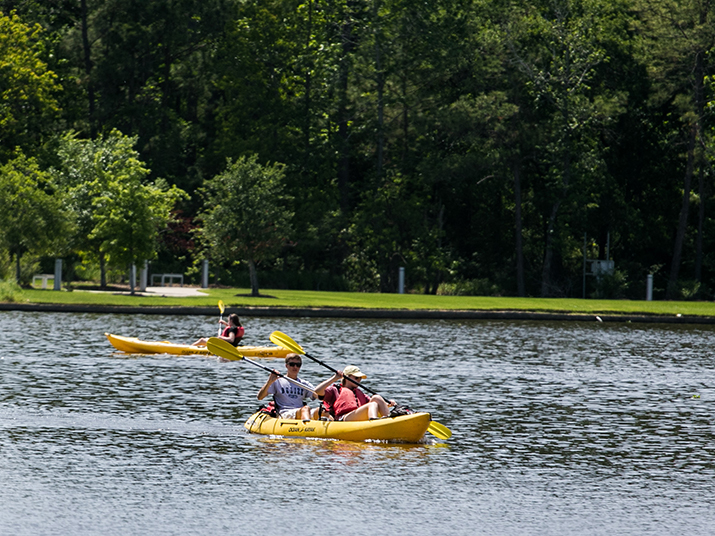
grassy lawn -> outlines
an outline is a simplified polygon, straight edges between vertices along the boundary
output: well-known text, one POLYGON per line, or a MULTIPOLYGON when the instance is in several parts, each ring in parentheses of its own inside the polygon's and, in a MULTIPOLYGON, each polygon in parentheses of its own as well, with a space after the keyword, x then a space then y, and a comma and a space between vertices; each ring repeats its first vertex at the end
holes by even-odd
POLYGON ((349 308, 400 309, 526 311, 607 314, 634 314, 715 316, 715 303, 708 302, 643 301, 492 297, 438 296, 415 294, 383 294, 262 289, 262 297, 254 298, 249 296, 249 289, 204 289, 206 297, 129 296, 111 292, 90 292, 82 291, 22 290, 23 301, 35 303, 84 304, 123 306, 161 306, 216 307, 220 299, 228 307, 274 307, 307 308, 316 307, 349 308))

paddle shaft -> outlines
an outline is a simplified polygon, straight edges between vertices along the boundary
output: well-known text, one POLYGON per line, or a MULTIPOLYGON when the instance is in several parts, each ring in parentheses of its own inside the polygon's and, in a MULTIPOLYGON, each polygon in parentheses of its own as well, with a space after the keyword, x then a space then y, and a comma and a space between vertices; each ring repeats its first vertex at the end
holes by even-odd
MULTIPOLYGON (((374 395, 380 394, 360 382, 358 382, 346 376, 343 376, 344 379, 351 382, 362 389, 369 392, 374 395)), ((305 356, 318 363, 335 373, 339 372, 337 370, 324 363, 318 359, 306 353, 304 353, 305 356)))
POLYGON ((248 362, 253 364, 269 372, 285 379, 291 383, 306 390, 315 394, 318 394, 314 390, 287 376, 276 371, 251 360, 244 357, 243 359, 248 362))
POLYGON ((315 391, 295 380, 243 356, 232 344, 225 340, 218 338, 210 338, 207 344, 208 349, 213 353, 231 360, 241 360, 246 361, 270 373, 274 373, 299 387, 316 394, 315 391))
MULTIPOLYGON (((326 368, 336 374, 338 371, 315 357, 305 352, 302 347, 286 334, 279 332, 274 332, 271 337, 271 341, 281 346, 281 343, 285 344, 288 349, 300 354, 304 355, 310 359, 326 368), (276 340, 272 339, 277 335, 276 340)), ((378 395, 378 393, 361 383, 355 381, 350 378, 342 376, 347 380, 367 391, 374 395, 378 395)))
MULTIPOLYGON (((343 377, 348 381, 375 395, 379 394, 363 384, 343 375, 343 377)), ((338 371, 323 362, 307 353, 302 353, 307 357, 328 369, 334 373, 337 373, 338 371)))
POLYGON ((220 318, 218 328, 218 335, 216 336, 220 337, 222 333, 222 325, 221 323, 222 319, 222 315, 224 311, 225 306, 221 300, 220 299, 218 305, 220 312, 220 318))

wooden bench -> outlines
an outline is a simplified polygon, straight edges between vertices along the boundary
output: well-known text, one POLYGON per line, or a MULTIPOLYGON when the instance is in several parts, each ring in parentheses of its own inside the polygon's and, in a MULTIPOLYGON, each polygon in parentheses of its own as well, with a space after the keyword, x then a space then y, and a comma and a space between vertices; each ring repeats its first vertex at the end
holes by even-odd
POLYGON ((174 279, 178 279, 180 282, 180 286, 184 287, 183 286, 183 274, 151 274, 151 282, 152 286, 155 286, 155 279, 161 279, 161 287, 166 286, 166 281, 169 280, 169 286, 173 286, 174 279))

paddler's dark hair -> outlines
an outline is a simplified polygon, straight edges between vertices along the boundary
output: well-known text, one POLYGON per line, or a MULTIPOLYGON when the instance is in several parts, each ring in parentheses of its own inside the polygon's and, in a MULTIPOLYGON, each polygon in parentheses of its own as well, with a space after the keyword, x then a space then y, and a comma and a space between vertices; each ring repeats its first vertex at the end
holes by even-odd
POLYGON ((285 356, 285 363, 287 363, 297 357, 301 362, 302 364, 302 358, 300 354, 294 353, 290 353, 285 356))

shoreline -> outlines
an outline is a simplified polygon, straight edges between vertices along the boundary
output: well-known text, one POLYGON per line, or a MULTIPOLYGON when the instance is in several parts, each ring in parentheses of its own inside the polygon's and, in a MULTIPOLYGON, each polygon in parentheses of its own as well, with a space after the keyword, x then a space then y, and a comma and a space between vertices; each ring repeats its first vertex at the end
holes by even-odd
MULTIPOLYGON (((629 314, 617 315, 578 313, 480 310, 417 310, 393 309, 324 308, 253 307, 226 307, 226 313, 235 313, 241 316, 327 318, 396 319, 423 320, 530 320, 553 321, 577 321, 623 323, 701 324, 708 325, 715 324, 715 317, 690 315, 637 315, 629 314)), ((59 312, 76 313, 124 314, 177 315, 193 315, 210 316, 215 315, 216 307, 158 306, 121 306, 73 304, 19 303, 4 303, 0 304, 0 311, 59 312)))

